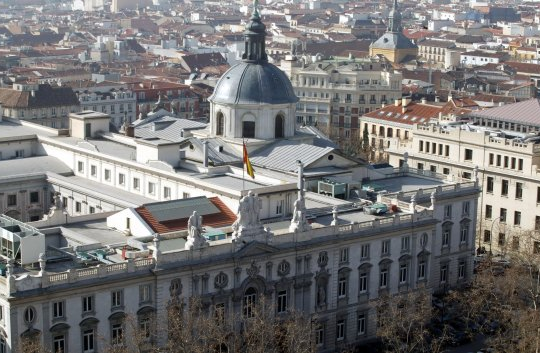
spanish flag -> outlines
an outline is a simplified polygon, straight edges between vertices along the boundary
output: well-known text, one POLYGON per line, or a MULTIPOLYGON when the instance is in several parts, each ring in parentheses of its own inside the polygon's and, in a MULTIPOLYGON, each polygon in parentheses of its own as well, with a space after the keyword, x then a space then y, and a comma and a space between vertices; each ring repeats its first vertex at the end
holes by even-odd
POLYGON ((255 177, 253 168, 249 159, 248 152, 245 143, 243 145, 243 163, 244 163, 246 167, 246 171, 248 175, 252 177, 254 179, 255 177))

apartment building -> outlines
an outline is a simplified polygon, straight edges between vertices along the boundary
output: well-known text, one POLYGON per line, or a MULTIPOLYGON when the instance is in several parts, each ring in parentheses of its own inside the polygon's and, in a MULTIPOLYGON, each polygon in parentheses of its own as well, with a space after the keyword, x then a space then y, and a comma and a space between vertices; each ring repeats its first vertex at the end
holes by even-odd
POLYGON ((540 161, 539 131, 540 127, 540 102, 536 99, 531 100, 470 113, 466 117, 467 124, 457 122, 448 124, 434 123, 417 124, 413 127, 411 140, 406 143, 394 139, 387 148, 390 164, 397 165, 402 162, 404 153, 408 154, 410 167, 432 173, 439 173, 450 176, 458 176, 468 179, 473 177, 477 167, 482 191, 479 203, 477 248, 483 248, 497 252, 505 252, 515 249, 540 252, 540 240, 537 233, 540 229, 540 184, 538 169, 540 161))
POLYGON ((67 87, 52 86, 48 84, 20 83, 15 83, 12 88, 0 88, 0 101, 2 104, 0 110, 3 116, 23 120, 31 120, 42 125, 55 128, 68 128, 68 114, 79 111, 79 102, 75 94, 71 88, 67 87))
POLYGON ((315 125, 326 133, 345 150, 357 143, 361 136, 359 125, 359 117, 401 97, 401 87, 402 75, 376 61, 355 59, 339 63, 328 61, 316 61, 307 65, 295 60, 282 61, 281 67, 289 77, 296 94, 299 98, 296 111, 296 120, 297 124, 315 125))
POLYGON ((72 87, 79 100, 82 111, 89 110, 103 113, 110 116, 110 122, 119 130, 125 120, 128 124, 136 120, 137 102, 136 95, 123 84, 105 81, 94 84, 90 82, 84 82, 84 87, 79 83, 74 83, 72 87))

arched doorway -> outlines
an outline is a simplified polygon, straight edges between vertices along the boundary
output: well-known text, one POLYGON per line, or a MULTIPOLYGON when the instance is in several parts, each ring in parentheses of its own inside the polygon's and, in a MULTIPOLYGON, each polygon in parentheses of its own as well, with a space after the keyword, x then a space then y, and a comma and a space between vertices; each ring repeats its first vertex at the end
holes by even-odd
POLYGON ((216 135, 218 136, 222 136, 224 131, 224 116, 222 112, 218 112, 217 114, 216 121, 216 135))
POLYGON ((275 119, 275 138, 283 138, 284 136, 284 126, 285 120, 284 122, 284 117, 282 114, 278 114, 275 119))

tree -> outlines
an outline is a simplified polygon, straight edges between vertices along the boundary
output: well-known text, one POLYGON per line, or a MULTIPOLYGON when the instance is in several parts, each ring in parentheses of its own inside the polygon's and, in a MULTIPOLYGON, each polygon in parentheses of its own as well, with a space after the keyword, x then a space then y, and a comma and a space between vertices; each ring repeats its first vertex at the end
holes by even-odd
POLYGON ((429 291, 423 289, 419 289, 392 296, 387 295, 379 297, 374 304, 377 314, 377 336, 381 338, 385 345, 387 353, 410 353, 414 352, 425 353, 429 352, 434 353, 442 352, 445 343, 446 335, 444 330, 437 336, 432 335, 429 329, 429 324, 434 316, 434 312, 431 302, 431 296, 429 291))

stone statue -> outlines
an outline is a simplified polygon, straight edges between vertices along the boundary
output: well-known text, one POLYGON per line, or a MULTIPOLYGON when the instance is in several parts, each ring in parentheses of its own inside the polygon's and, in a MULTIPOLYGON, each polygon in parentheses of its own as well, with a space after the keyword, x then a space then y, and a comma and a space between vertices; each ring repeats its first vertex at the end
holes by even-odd
POLYGON ((237 240, 241 238, 246 239, 254 239, 256 238, 268 242, 272 235, 271 231, 266 231, 260 220, 260 214, 262 207, 262 199, 260 198, 251 191, 247 192, 249 193, 240 199, 237 212, 237 220, 232 224, 233 234, 233 240, 237 240))
POLYGON ((249 227, 258 225, 260 221, 260 211, 262 207, 262 200, 258 197, 254 195, 252 191, 249 191, 247 195, 240 200, 238 209, 237 214, 237 221, 234 223, 239 227, 249 227))
POLYGON ((64 205, 61 199, 60 193, 56 192, 55 191, 54 198, 54 207, 57 209, 62 209, 64 205))
POLYGON ((306 217, 306 213, 305 202, 302 193, 300 193, 298 199, 294 203, 294 208, 290 226, 289 227, 289 231, 293 232, 297 231, 304 232, 312 228, 311 227, 308 222, 306 217))
POLYGON ((202 223, 202 217, 197 214, 197 211, 193 211, 193 214, 189 217, 188 222, 188 235, 186 240, 185 249, 190 250, 194 248, 200 248, 208 245, 206 238, 202 234, 203 230, 202 223))

